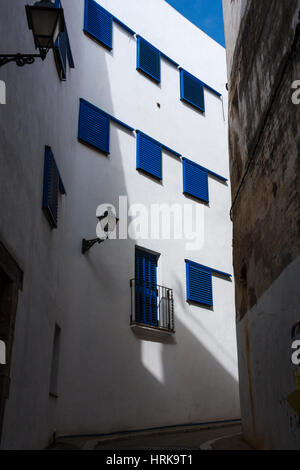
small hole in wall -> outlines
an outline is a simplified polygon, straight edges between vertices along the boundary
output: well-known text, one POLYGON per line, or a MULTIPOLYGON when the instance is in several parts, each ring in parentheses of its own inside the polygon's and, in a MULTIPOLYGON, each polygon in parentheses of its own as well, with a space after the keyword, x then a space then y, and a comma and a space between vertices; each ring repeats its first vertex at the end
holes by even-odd
POLYGON ((157 102, 157 107, 160 108, 161 106, 159 102, 157 102))

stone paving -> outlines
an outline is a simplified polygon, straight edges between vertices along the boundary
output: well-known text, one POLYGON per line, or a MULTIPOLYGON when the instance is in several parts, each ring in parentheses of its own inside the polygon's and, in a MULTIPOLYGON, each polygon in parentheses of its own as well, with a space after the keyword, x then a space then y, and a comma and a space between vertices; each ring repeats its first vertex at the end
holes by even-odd
POLYGON ((235 425, 206 429, 200 428, 186 428, 182 430, 179 429, 166 432, 143 433, 125 434, 117 438, 109 437, 72 438, 66 439, 61 439, 49 448, 51 449, 62 450, 70 450, 74 449, 87 450, 111 450, 115 451, 122 450, 201 450, 251 450, 250 446, 243 440, 242 435, 241 425, 235 425))

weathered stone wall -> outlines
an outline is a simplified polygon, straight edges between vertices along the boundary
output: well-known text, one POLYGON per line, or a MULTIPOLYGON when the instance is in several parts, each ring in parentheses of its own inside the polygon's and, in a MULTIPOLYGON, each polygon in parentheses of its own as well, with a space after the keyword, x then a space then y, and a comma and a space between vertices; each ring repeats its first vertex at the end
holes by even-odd
MULTIPOLYGON (((259 320, 262 315, 275 317, 278 313, 278 298, 268 302, 268 310, 261 309, 262 297, 281 276, 280 288, 283 296, 289 287, 284 276, 286 269, 300 254, 300 106, 292 103, 292 83, 300 77, 300 57, 299 22, 300 2, 296 0, 247 0, 223 0, 228 57, 230 148, 230 165, 232 189, 232 214, 234 225, 233 248, 236 289, 236 304, 242 413, 247 436, 257 447, 270 448, 281 448, 284 440, 282 436, 269 439, 268 434, 276 420, 289 419, 278 405, 283 396, 284 383, 278 388, 279 375, 287 377, 274 363, 265 363, 271 348, 274 352, 289 347, 289 336, 292 324, 300 315, 295 306, 300 304, 294 301, 298 290, 293 291, 293 299, 285 297, 284 321, 264 322, 259 320), (272 413, 257 412, 263 393, 266 411, 272 401, 272 413), (251 313, 255 310, 260 312, 255 321, 251 321, 251 313), (258 380, 260 384, 259 394, 257 386, 258 380), (266 374, 261 377, 262 368, 266 374)), ((298 446, 299 440, 295 437, 291 448, 298 446)), ((280 365, 289 369, 288 358, 280 365)))
POLYGON ((248 3, 248 7, 237 42, 229 81, 230 93, 230 134, 231 170, 234 228, 234 261, 237 286, 237 310, 240 317, 245 314, 282 271, 300 252, 300 222, 299 173, 300 129, 299 125, 300 107, 293 105, 291 85, 293 81, 300 77, 299 50, 291 54, 299 11, 299 2, 295 0, 284 2, 277 0, 269 0, 265 3, 255 0, 248 3))

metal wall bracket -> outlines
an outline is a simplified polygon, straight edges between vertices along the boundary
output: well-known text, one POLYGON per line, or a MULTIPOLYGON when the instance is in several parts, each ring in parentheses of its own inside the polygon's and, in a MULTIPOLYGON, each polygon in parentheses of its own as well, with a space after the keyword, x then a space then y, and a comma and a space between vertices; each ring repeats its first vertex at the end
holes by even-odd
POLYGON ((105 241, 107 239, 103 239, 97 238, 95 239, 89 240, 83 239, 82 242, 82 254, 84 254, 91 249, 94 245, 98 243, 99 244, 105 241))
POLYGON ((40 51, 40 54, 19 54, 21 53, 15 54, 0 54, 0 67, 1 67, 10 62, 15 62, 17 66, 21 67, 25 65, 29 65, 34 63, 36 58, 41 58, 43 61, 46 57, 47 53, 46 51, 40 51))

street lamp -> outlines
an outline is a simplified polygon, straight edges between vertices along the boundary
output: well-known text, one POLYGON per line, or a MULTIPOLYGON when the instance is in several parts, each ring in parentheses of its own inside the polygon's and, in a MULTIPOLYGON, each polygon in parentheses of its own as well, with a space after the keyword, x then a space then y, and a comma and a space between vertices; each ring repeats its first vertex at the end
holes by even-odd
POLYGON ((99 221, 102 231, 106 234, 106 238, 100 238, 98 237, 94 239, 90 240, 83 239, 82 242, 82 254, 84 254, 93 246, 98 243, 99 244, 103 242, 109 238, 109 234, 112 233, 115 229, 119 220, 115 215, 111 209, 112 208, 108 208, 108 210, 102 215, 97 217, 99 221))
POLYGON ((56 40, 63 27, 64 20, 62 8, 56 8, 54 4, 49 0, 42 0, 36 2, 33 6, 25 5, 29 29, 31 29, 33 33, 35 45, 37 49, 50 49, 55 47, 56 40))
POLYGON ((62 8, 58 8, 53 4, 51 0, 42 0, 36 2, 33 6, 27 5, 25 6, 29 30, 32 30, 35 46, 39 50, 40 54, 0 54, 0 67, 6 64, 6 63, 14 61, 19 66, 23 66, 26 64, 32 64, 35 60, 35 58, 40 58, 44 60, 49 50, 54 48, 58 36, 64 29, 64 16, 62 8))

